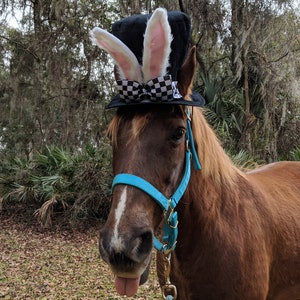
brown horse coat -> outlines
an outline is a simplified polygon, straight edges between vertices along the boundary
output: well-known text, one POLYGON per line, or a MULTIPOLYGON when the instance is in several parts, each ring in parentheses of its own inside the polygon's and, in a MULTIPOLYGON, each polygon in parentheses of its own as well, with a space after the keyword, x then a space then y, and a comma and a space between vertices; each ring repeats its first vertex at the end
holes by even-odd
MULTIPOLYGON (((258 299, 300 299, 300 162, 278 162, 260 168, 245 174, 236 168, 225 153, 202 115, 202 111, 197 109, 193 113, 193 126, 194 136, 203 168, 199 171, 193 171, 189 185, 177 208, 179 216, 179 235, 176 248, 172 255, 171 282, 177 286, 178 299, 258 299)), ((168 115, 162 108, 147 112, 120 111, 111 125, 111 130, 118 133, 114 147, 114 169, 116 173, 124 172, 136 174, 151 182, 167 195, 172 193, 172 188, 168 190, 162 183, 161 176, 153 177, 153 167, 156 174, 170 168, 162 163, 173 157, 178 166, 183 164, 184 148, 176 158, 176 150, 170 155, 169 150, 160 151, 161 158, 155 157, 160 163, 156 164, 153 158, 157 154, 154 150, 160 147, 165 138, 163 125, 168 128, 176 119, 172 114, 168 115), (119 125, 112 130, 114 122, 119 125)), ((161 213, 154 201, 140 191, 132 188, 132 198, 125 209, 126 219, 121 228, 125 232, 131 232, 135 227, 132 218, 143 224, 143 218, 149 218, 154 232, 161 217, 161 213), (143 216, 140 220, 138 211, 143 216), (149 210, 149 215, 143 215, 149 210)), ((160 285, 164 284, 162 257, 158 252, 157 266, 160 285)), ((177 115, 184 119, 183 108, 175 109, 177 115)), ((117 191, 114 199, 118 199, 117 191)), ((114 220, 109 218, 108 224, 114 220)), ((104 231, 110 230, 107 226, 104 231)))
MULTIPOLYGON (((214 133, 206 121, 200 109, 194 109, 192 113, 193 133, 198 155, 202 165, 202 171, 192 170, 191 179, 183 197, 176 208, 179 220, 179 233, 176 249, 172 252, 171 265, 171 282, 177 286, 179 300, 198 300, 235 300, 300 300, 300 162, 281 162, 268 165, 248 173, 244 173, 234 166, 220 145, 214 133)), ((175 191, 183 175, 186 146, 185 140, 186 124, 185 107, 176 105, 143 105, 132 108, 128 107, 119 108, 108 129, 113 148, 113 174, 127 173, 142 177, 168 197, 175 191)), ((144 283, 147 279, 153 244, 153 238, 159 229, 163 219, 162 211, 149 195, 138 189, 127 185, 118 185, 114 188, 111 211, 106 224, 101 231, 99 245, 101 256, 110 266, 116 277, 116 288, 119 293, 132 297, 137 291, 139 283, 144 283)), ((142 75, 139 68, 129 51, 125 57, 119 43, 101 30, 95 30, 97 42, 111 54, 123 70, 121 74, 135 77, 139 79, 142 75), (136 63, 137 68, 130 68, 136 63)), ((193 48, 178 75, 178 87, 185 100, 189 94, 196 68, 195 49, 193 48)), ((164 284, 162 253, 157 254, 157 268, 160 285, 164 284)), ((164 26, 158 18, 158 30, 154 30, 155 39, 164 41, 169 39, 157 37, 164 26)), ((168 57, 163 57, 159 66, 167 64, 168 57)), ((155 64, 155 60, 149 59, 150 64, 155 64)), ((146 39, 152 42, 150 33, 146 39)), ((161 43, 154 43, 155 49, 161 43)), ((153 77, 161 75, 154 73, 153 77)))

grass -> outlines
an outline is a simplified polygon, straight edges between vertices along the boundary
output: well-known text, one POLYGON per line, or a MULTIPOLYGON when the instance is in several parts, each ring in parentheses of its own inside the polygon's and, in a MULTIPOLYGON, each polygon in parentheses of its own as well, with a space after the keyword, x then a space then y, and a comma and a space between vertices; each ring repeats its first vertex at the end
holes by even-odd
MULTIPOLYGON (((112 300, 125 299, 115 293, 113 284, 114 280, 112 274, 106 265, 100 259, 97 247, 98 239, 98 228, 91 228, 83 232, 38 230, 34 227, 16 223, 15 218, 4 218, 0 213, 0 299, 38 299, 42 300, 59 299, 99 299, 112 300)), ((140 288, 139 293, 132 299, 161 299, 153 263, 150 277, 148 282, 140 288)))

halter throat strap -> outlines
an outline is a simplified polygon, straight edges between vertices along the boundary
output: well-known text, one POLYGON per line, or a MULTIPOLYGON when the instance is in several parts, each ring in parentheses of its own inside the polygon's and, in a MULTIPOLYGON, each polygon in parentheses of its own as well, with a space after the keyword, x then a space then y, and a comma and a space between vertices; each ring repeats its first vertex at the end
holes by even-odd
POLYGON ((168 253, 175 249, 178 233, 178 219, 177 212, 174 210, 185 192, 189 182, 191 174, 191 160, 193 157, 194 164, 194 168, 199 171, 201 168, 194 143, 191 125, 190 113, 188 109, 187 114, 187 126, 186 139, 187 147, 185 157, 185 169, 183 177, 179 185, 173 195, 169 198, 168 198, 149 182, 138 176, 131 174, 124 173, 118 174, 113 178, 112 189, 117 185, 129 185, 139 189, 148 194, 161 208, 164 214, 164 225, 162 242, 154 236, 154 246, 156 250, 166 253, 168 253))

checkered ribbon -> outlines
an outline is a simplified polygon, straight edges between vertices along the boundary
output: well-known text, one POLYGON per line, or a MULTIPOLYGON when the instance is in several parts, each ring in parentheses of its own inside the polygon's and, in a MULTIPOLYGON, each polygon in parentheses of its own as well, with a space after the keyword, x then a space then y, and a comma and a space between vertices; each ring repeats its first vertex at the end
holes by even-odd
POLYGON ((145 100, 149 100, 155 102, 171 101, 174 99, 178 99, 182 98, 177 88, 177 82, 172 81, 172 75, 166 75, 164 76, 158 77, 151 80, 144 84, 140 84, 139 82, 128 80, 119 80, 117 81, 120 98, 127 103, 138 102, 145 100))

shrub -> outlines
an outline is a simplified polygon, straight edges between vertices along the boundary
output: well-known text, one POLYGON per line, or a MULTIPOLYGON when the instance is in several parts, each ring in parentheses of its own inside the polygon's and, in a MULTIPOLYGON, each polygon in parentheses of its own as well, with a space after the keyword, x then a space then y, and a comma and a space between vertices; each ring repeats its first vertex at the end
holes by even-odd
POLYGON ((235 165, 239 167, 240 169, 244 171, 248 171, 258 167, 264 163, 260 160, 261 159, 251 157, 246 151, 242 150, 241 149, 238 153, 234 153, 230 151, 228 153, 231 158, 231 159, 235 165))
POLYGON ((61 214, 73 225, 83 220, 88 220, 92 218, 102 219, 106 219, 110 206, 110 190, 111 174, 110 170, 111 162, 111 154, 109 145, 104 142, 100 150, 88 144, 84 150, 74 153, 55 146, 47 147, 41 152, 35 154, 32 159, 15 159, 7 164, 6 168, 2 170, 0 177, 0 203, 3 207, 15 205, 18 203, 25 207, 29 206, 35 209, 34 215, 38 218, 45 227, 50 227, 55 216, 61 214))
POLYGON ((295 161, 300 161, 300 147, 296 147, 296 148, 292 150, 290 154, 291 154, 291 159, 295 161))

